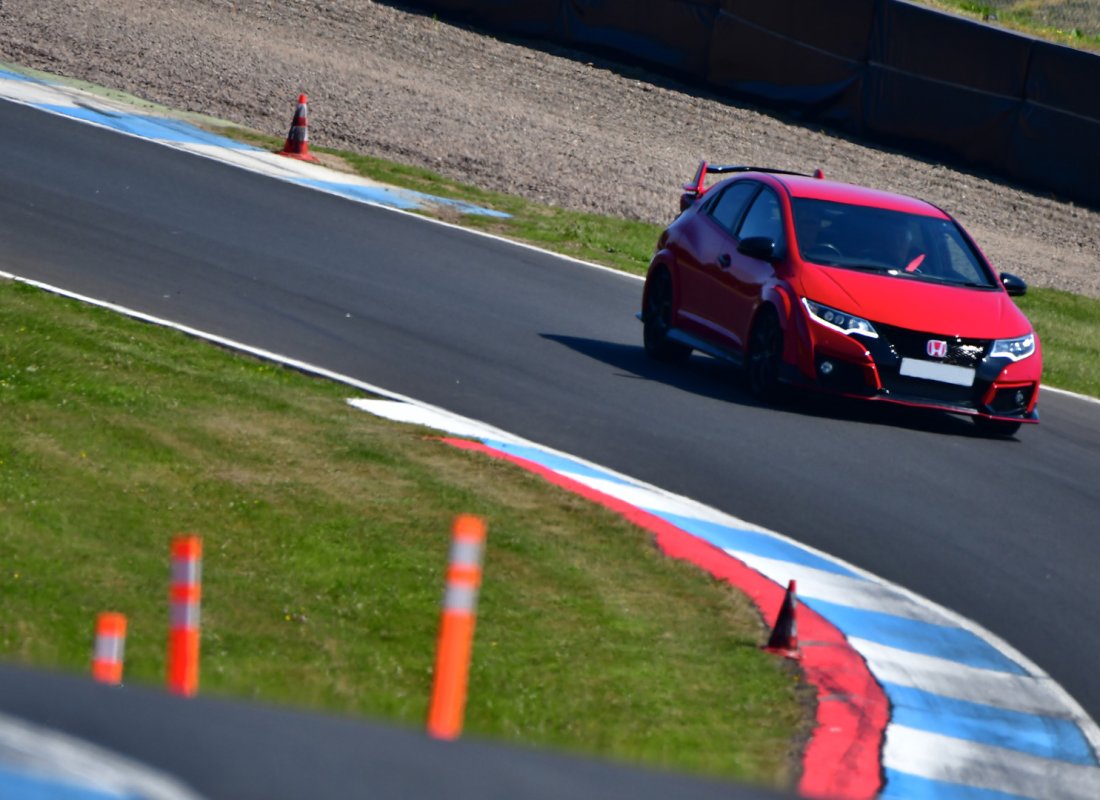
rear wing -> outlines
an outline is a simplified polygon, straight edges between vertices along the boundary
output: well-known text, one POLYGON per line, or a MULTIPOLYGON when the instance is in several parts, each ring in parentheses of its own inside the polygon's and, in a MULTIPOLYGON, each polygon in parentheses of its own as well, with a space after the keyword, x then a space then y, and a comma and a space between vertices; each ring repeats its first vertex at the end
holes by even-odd
POLYGON ((816 170, 812 176, 802 173, 779 169, 764 167, 741 165, 711 165, 705 160, 701 160, 693 178, 689 183, 682 184, 684 192, 681 196, 680 203, 681 211, 685 210, 693 204, 708 190, 705 184, 707 175, 749 172, 759 172, 776 174, 799 175, 805 177, 824 178, 824 172, 820 169, 816 170))

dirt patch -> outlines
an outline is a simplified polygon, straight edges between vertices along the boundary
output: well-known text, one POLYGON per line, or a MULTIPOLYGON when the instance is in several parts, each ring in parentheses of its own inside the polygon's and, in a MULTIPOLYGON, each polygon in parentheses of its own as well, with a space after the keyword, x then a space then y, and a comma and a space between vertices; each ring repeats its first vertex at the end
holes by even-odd
POLYGON ((1100 297, 1100 274, 1094 261, 1100 246, 1100 212, 893 151, 862 145, 840 136, 705 94, 636 68, 553 47, 527 47, 369 0, 68 0, 4 0, 0 6, 0 59, 87 80, 184 110, 210 114, 278 136, 284 136, 298 92, 309 92, 311 142, 426 166, 449 177, 570 208, 660 222, 674 215, 679 185, 689 178, 701 156, 717 162, 752 163, 805 171, 821 166, 831 178, 922 196, 956 215, 972 232, 998 269, 1019 274, 1028 282, 1100 297))

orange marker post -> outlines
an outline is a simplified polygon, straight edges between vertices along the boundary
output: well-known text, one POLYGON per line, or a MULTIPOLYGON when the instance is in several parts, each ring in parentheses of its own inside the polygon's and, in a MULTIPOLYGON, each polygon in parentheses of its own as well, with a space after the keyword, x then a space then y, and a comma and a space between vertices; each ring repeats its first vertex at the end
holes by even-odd
POLYGON ((471 515, 461 515, 454 520, 437 648, 432 696, 427 723, 427 732, 435 738, 452 740, 458 738, 462 731, 467 692, 469 668, 475 627, 477 598, 482 576, 482 564, 486 535, 486 524, 482 518, 471 515))
POLYGON ((199 661, 202 537, 185 535, 173 539, 171 545, 170 625, 167 660, 167 687, 170 692, 191 697, 197 693, 199 680, 199 661))
POLYGON ((96 632, 92 662, 92 677, 99 682, 119 686, 122 682, 124 663, 124 653, 127 624, 125 614, 110 612, 104 612, 97 615, 96 632))

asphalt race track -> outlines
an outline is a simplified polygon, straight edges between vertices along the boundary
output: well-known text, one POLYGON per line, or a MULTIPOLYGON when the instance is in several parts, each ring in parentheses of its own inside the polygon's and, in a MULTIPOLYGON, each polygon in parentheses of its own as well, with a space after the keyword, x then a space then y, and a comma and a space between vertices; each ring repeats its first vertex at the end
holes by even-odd
POLYGON ((883 408, 804 401, 779 409, 758 406, 740 386, 738 374, 698 356, 686 367, 653 366, 642 354, 638 281, 389 211, 367 207, 0 101, 0 130, 7 131, 0 167, 0 269, 125 306, 333 370, 435 404, 688 496, 800 540, 904 586, 977 621, 1043 667, 1096 718, 1100 718, 1100 608, 1093 598, 1100 542, 1100 405, 1050 392, 1041 399, 1042 426, 1024 428, 1013 441, 978 439, 966 420, 883 408))
MULTIPOLYGON (((367 797, 379 800, 450 798, 457 800, 652 800, 684 796, 699 800, 781 800, 785 796, 762 789, 631 768, 515 747, 504 747, 465 738, 455 742, 436 742, 417 731, 347 718, 309 714, 257 704, 231 703, 203 697, 184 699, 141 687, 109 688, 85 679, 0 666, 0 705, 6 713, 35 720, 181 777, 204 797, 231 800, 281 800, 367 797)), ((99 800, 101 795, 63 794, 65 800, 99 800)), ((49 794, 29 794, 22 797, 49 798, 49 794)))

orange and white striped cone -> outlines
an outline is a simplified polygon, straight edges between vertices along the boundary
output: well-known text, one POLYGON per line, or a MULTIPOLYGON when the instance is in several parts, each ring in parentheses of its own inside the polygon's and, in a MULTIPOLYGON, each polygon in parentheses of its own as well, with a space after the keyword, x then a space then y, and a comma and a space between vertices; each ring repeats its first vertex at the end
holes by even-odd
POLYGON ((477 599, 482 576, 482 564, 486 535, 486 524, 482 518, 471 515, 461 515, 454 520, 438 640, 432 693, 426 731, 435 738, 452 740, 458 738, 462 731, 467 693, 469 668, 475 627, 477 599))
POLYGON ((121 685, 124 666, 124 656, 127 620, 124 614, 112 612, 104 612, 97 615, 96 631, 92 663, 92 676, 95 681, 112 685, 121 685))
POLYGON ((194 696, 198 691, 199 669, 202 538, 191 534, 174 538, 171 547, 170 624, 167 659, 167 687, 169 691, 185 696, 194 696))
POLYGON ((309 153, 307 96, 303 93, 299 96, 298 101, 290 129, 283 148, 278 154, 289 157, 312 162, 318 162, 317 158, 309 153))
POLYGON ((768 642, 763 649, 788 658, 798 660, 801 656, 798 640, 796 614, 797 609, 796 586, 796 580, 790 580, 783 603, 768 642))

